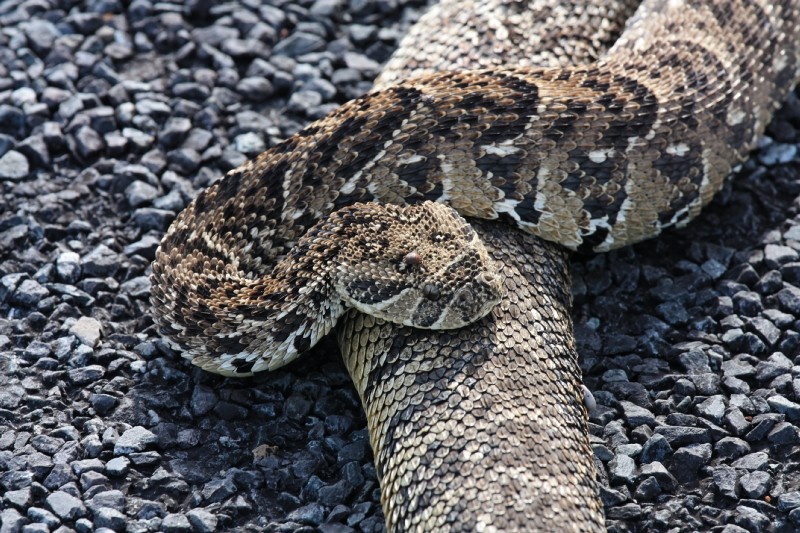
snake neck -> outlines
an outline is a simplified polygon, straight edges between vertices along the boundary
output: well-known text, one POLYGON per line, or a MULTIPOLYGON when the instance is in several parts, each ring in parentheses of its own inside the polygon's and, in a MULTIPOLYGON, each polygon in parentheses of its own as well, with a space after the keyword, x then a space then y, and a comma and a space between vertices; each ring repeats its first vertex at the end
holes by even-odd
POLYGON ((497 262, 501 263, 508 296, 489 316, 468 328, 434 335, 410 328, 395 328, 367 315, 349 313, 337 332, 346 364, 364 404, 389 531, 475 531, 492 525, 499 531, 523 531, 546 524, 553 531, 597 531, 599 509, 580 384, 581 375, 572 334, 569 275, 565 250, 499 223, 475 221, 474 225, 497 262), (561 457, 562 464, 553 466, 553 457, 561 457), (507 320, 508 314, 517 317, 513 324, 507 320))

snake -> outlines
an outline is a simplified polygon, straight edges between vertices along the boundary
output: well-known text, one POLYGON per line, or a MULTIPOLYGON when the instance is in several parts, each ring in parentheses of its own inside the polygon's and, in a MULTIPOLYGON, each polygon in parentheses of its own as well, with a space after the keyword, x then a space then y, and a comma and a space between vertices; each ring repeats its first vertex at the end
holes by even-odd
MULTIPOLYGON (((210 370, 242 376, 267 367, 248 347, 274 326, 247 324, 267 296, 257 290, 242 308, 234 298, 286 256, 308 229, 343 207, 362 202, 409 205, 431 201, 447 204, 471 221, 478 234, 498 237, 489 249, 512 291, 486 317, 468 326, 431 337, 413 327, 388 325, 379 317, 350 311, 338 332, 346 363, 365 405, 389 530, 503 530, 508 529, 597 530, 603 526, 585 436, 585 409, 575 386, 566 258, 568 250, 605 251, 652 237, 669 227, 684 225, 701 211, 753 146, 777 107, 798 82, 799 2, 648 0, 639 7, 610 51, 590 63, 555 67, 505 66, 500 45, 494 68, 446 70, 401 78, 349 103, 228 174, 197 197, 169 228, 154 261, 152 281, 155 318, 163 334, 183 348, 185 356, 210 370)), ((484 32, 502 39, 511 26, 500 23, 484 32)), ((500 3, 512 21, 521 3, 500 3)), ((307 348, 307 337, 295 336, 297 349, 307 348)))

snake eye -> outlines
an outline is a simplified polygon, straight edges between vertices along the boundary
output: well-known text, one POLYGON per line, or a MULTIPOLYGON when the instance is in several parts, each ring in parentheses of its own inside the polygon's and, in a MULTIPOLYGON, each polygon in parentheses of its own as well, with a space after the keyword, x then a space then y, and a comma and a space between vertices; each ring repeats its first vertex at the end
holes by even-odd
POLYGON ((425 284, 422 289, 422 294, 427 298, 432 301, 438 300, 440 296, 440 292, 438 288, 434 285, 430 284, 425 284))
POLYGON ((422 264, 422 258, 418 252, 412 251, 405 255, 402 260, 405 265, 409 267, 417 266, 422 264))

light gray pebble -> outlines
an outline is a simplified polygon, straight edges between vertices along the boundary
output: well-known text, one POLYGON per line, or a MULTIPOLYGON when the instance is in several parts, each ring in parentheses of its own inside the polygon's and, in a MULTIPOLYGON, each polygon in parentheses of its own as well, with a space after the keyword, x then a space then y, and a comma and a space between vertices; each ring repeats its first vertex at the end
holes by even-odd
POLYGON ((363 54, 356 52, 346 52, 344 55, 344 59, 346 66, 364 73, 365 77, 370 78, 374 77, 380 69, 380 65, 375 61, 363 54))
POLYGON ((218 517, 202 508, 192 509, 185 514, 194 531, 198 533, 211 533, 216 531, 218 523, 218 517))
POLYGON ((761 163, 767 166, 773 166, 779 164, 784 164, 790 162, 795 156, 797 152, 797 146, 793 144, 773 143, 760 153, 758 158, 761 163))
POLYGON ((97 493, 87 501, 87 507, 95 514, 100 508, 111 508, 124 513, 126 504, 125 495, 119 490, 114 489, 97 493))
POLYGON ((313 112, 315 108, 319 106, 322 102, 322 97, 318 92, 312 91, 301 90, 292 94, 286 107, 291 111, 298 113, 304 113, 308 114, 313 112))
POLYGON ((296 57, 301 55, 320 50, 325 47, 326 43, 324 39, 318 35, 302 31, 294 31, 290 36, 276 44, 273 50, 273 54, 278 55, 284 55, 292 57, 296 57))
POLYGON ((81 274, 81 264, 80 257, 77 253, 70 251, 65 251, 60 253, 56 261, 56 271, 58 279, 66 283, 73 283, 77 282, 81 274))
POLYGON ((249 132, 238 135, 234 138, 233 143, 234 148, 241 153, 253 156, 263 152, 267 147, 261 135, 254 132, 249 132))
POLYGON ((5 505, 12 506, 24 511, 29 507, 32 501, 31 489, 29 486, 15 490, 7 490, 3 496, 3 501, 5 505))
POLYGON ((125 457, 115 457, 107 462, 105 472, 109 475, 113 477, 121 477, 127 474, 129 467, 130 461, 125 457))
POLYGON ((126 516, 118 510, 108 507, 103 507, 94 512, 94 525, 97 527, 104 527, 117 532, 125 531, 126 521, 127 523, 126 516))
POLYGON ((696 410, 697 414, 717 424, 721 424, 724 418, 726 407, 725 397, 722 395, 713 395, 697 405, 696 410))
POLYGON ((186 515, 177 513, 171 513, 166 515, 161 522, 161 527, 165 533, 188 533, 192 531, 192 527, 190 522, 186 515))
POLYGON ((800 420, 800 404, 791 401, 781 395, 777 395, 777 394, 767 399, 768 405, 776 412, 785 414, 789 420, 794 421, 800 420))
POLYGON ((159 190, 155 187, 147 183, 137 180, 128 185, 125 190, 125 196, 129 204, 133 207, 137 207, 149 203, 159 196, 159 190))
POLYGON ((74 336, 83 344, 93 348, 97 346, 102 336, 102 328, 100 322, 96 319, 92 317, 84 317, 79 318, 69 329, 69 333, 74 336))
POLYGON ((94 458, 71 462, 72 469, 75 474, 80 475, 87 472, 103 472, 105 467, 103 463, 100 459, 94 458))
POLYGON ((33 524, 28 524, 23 527, 21 533, 50 533, 50 529, 47 525, 43 524, 35 523, 31 523, 33 524))
POLYGON ((123 433, 116 441, 114 448, 114 455, 129 455, 135 452, 141 452, 151 445, 156 444, 158 440, 155 434, 141 426, 135 426, 123 433))
POLYGON ((21 153, 14 150, 10 150, 0 157, 0 179, 17 180, 21 180, 27 177, 30 171, 28 159, 21 153))
POLYGON ((637 472, 636 464, 633 458, 626 455, 617 454, 608 464, 611 481, 614 483, 632 484, 634 482, 637 472))
POLYGON ((73 520, 85 516, 87 512, 85 507, 79 498, 62 490, 59 490, 49 495, 45 501, 52 512, 63 520, 73 520))
POLYGON ((656 422, 655 415, 650 411, 631 402, 624 400, 619 402, 623 412, 623 415, 630 425, 634 427, 642 425, 655 426, 656 422))

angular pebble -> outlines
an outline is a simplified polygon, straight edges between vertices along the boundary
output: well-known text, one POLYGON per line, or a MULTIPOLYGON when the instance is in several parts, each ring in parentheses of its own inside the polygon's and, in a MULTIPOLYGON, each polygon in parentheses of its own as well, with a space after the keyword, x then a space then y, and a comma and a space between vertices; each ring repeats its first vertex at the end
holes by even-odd
POLYGON ((74 520, 81 517, 86 516, 87 512, 85 507, 81 501, 73 495, 63 491, 56 491, 48 496, 45 501, 52 512, 63 520, 74 520))
POLYGON ((135 426, 122 434, 116 442, 114 446, 114 455, 128 455, 135 452, 140 452, 145 450, 149 446, 157 443, 158 439, 155 434, 141 426, 135 426))

